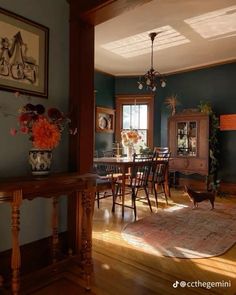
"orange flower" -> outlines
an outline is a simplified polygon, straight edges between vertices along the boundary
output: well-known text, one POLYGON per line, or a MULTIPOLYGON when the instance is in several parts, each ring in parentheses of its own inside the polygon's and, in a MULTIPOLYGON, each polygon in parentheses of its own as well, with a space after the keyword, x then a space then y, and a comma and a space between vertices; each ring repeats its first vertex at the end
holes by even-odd
POLYGON ((124 146, 128 146, 130 145, 137 144, 140 138, 141 140, 141 137, 139 135, 137 130, 131 130, 127 131, 123 130, 121 133, 122 141, 124 146))
POLYGON ((61 134, 59 129, 58 129, 57 125, 51 123, 45 118, 40 118, 33 124, 32 128, 33 146, 37 148, 45 148, 52 149, 56 147, 58 145, 61 138, 61 134))

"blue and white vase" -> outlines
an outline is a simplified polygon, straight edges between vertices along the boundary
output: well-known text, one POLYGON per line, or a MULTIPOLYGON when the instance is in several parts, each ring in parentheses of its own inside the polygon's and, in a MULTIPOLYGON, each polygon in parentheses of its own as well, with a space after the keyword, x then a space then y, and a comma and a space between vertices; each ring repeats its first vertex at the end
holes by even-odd
POLYGON ((48 175, 50 172, 52 160, 52 151, 49 149, 42 149, 32 148, 29 152, 29 162, 31 166, 31 169, 32 175, 41 176, 48 175))

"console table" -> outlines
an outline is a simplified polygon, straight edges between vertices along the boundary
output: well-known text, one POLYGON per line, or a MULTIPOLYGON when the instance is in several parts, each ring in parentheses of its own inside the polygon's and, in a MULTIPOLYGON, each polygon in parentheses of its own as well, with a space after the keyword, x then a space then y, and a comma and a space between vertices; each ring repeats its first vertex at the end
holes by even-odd
POLYGON ((94 200, 96 185, 96 180, 95 176, 90 174, 84 175, 80 175, 76 173, 59 173, 57 174, 52 174, 46 177, 37 178, 32 176, 25 177, 3 178, 0 179, 0 203, 5 202, 11 203, 12 211, 12 255, 11 260, 12 276, 12 280, 11 284, 12 288, 12 294, 16 295, 19 294, 20 284, 20 276, 21 256, 19 243, 20 221, 20 206, 23 200, 32 200, 39 197, 48 198, 52 198, 52 204, 53 208, 52 213, 52 258, 54 263, 56 262, 58 247, 58 215, 57 211, 58 203, 58 198, 62 195, 73 196, 79 199, 78 206, 75 218, 76 218, 76 245, 78 261, 82 267, 86 280, 86 288, 90 289, 90 275, 92 271, 92 257, 91 253, 92 247, 92 219, 94 200))

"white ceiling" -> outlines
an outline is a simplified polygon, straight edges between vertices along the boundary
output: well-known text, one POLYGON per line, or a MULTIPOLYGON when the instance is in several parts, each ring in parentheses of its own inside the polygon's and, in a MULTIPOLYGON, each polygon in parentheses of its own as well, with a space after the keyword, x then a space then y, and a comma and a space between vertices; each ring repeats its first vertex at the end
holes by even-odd
POLYGON ((150 68, 151 50, 151 42, 148 32, 161 32, 154 41, 154 69, 163 74, 166 74, 218 63, 236 60, 236 0, 154 0, 145 5, 140 6, 106 22, 95 27, 95 69, 117 76, 128 75, 142 75, 150 68), (116 53, 110 51, 114 49, 116 53))

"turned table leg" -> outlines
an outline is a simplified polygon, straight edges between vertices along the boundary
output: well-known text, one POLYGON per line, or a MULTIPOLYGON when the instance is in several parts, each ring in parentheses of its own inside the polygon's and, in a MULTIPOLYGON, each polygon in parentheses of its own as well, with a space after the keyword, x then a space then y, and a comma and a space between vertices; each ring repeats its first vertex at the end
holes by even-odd
POLYGON ((93 190, 87 190, 82 193, 82 227, 81 248, 81 259, 86 281, 86 289, 89 290, 91 289, 91 284, 90 280, 91 278, 91 274, 93 270, 92 255, 92 217, 93 213, 94 199, 95 191, 93 190))
POLYGON ((19 242, 20 220, 20 208, 19 210, 22 200, 22 191, 16 191, 13 193, 12 208, 12 255, 11 259, 12 277, 12 293, 13 295, 17 295, 19 294, 20 284, 20 274, 21 258, 19 242))
POLYGON ((57 197, 53 197, 53 202, 52 219, 52 261, 54 264, 57 260, 58 251, 59 245, 58 226, 58 199, 57 197))

